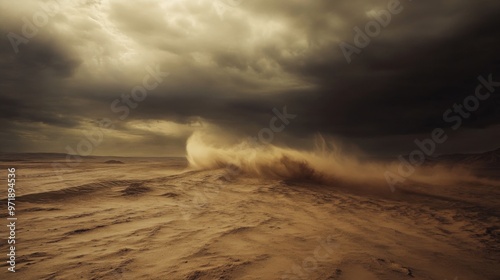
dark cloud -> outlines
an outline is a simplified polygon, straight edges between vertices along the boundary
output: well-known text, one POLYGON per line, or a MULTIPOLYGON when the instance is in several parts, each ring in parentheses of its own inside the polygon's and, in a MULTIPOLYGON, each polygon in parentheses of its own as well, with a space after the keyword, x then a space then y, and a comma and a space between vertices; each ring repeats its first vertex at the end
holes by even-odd
MULTIPOLYGON (((385 9, 390 1, 374 1, 358 0, 339 3, 334 1, 246 1, 219 14, 211 1, 159 1, 146 0, 126 3, 120 1, 84 1, 61 4, 60 8, 28 43, 19 45, 19 53, 15 53, 7 37, 10 31, 22 35, 23 17, 30 19, 40 9, 35 5, 2 4, 1 32, 4 36, 0 49, 0 121, 2 125, 3 147, 15 151, 64 151, 65 146, 78 143, 82 131, 92 129, 100 118, 115 120, 115 128, 107 131, 107 141, 96 151, 101 154, 130 154, 133 146, 141 146, 134 153, 182 153, 185 140, 202 122, 239 135, 253 136, 270 122, 273 107, 281 110, 285 105, 289 112, 298 115, 276 141, 299 145, 308 137, 317 133, 336 137, 359 146, 369 152, 403 152, 413 147, 413 139, 429 135, 434 128, 453 125, 443 121, 443 113, 475 92, 479 75, 500 81, 500 55, 496 47, 500 42, 500 4, 496 1, 401 1, 402 12, 392 16, 391 21, 359 54, 352 55, 352 62, 348 63, 339 45, 342 41, 354 45, 354 27, 364 28, 371 19, 369 12, 385 9), (140 84, 148 73, 147 68, 156 66, 171 74, 121 121, 110 105, 140 84)), ((463 122, 462 132, 492 136, 499 123, 500 88, 463 122)), ((475 138, 458 135, 446 150, 477 149, 476 144, 491 148, 497 140, 471 142, 475 138)))

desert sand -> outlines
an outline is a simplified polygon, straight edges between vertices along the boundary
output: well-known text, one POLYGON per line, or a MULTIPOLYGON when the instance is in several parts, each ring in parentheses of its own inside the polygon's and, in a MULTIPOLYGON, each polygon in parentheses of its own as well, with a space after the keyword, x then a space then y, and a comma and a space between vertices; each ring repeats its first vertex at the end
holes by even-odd
MULTIPOLYGON (((275 179, 228 172, 227 168, 208 170, 192 170, 184 158, 115 158, 97 157, 87 158, 75 167, 56 173, 51 163, 65 163, 62 155, 25 155, 17 157, 4 156, 0 163, 5 184, 7 167, 17 168, 17 244, 16 273, 7 272, 7 227, 2 227, 0 279, 188 279, 362 279, 500 279, 500 229, 499 210, 500 188, 492 184, 474 184, 466 183, 439 187, 409 182, 395 192, 371 192, 306 181, 275 179)), ((494 181, 499 169, 481 170, 494 181)), ((1 217, 6 223, 7 211, 2 207, 1 217)), ((0 197, 5 206, 6 191, 2 191, 0 197)))

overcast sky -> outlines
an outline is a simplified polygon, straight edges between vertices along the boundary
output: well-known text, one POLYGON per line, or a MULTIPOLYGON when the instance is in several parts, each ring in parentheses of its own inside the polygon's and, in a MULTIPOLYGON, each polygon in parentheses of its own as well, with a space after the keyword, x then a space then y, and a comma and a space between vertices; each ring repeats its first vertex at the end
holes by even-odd
MULTIPOLYGON (((271 0, 149 0, 127 1, 110 0, 42 1, 17 1, 0 0, 0 29, 2 36, 0 47, 0 152, 67 152, 67 146, 76 148, 86 132, 95 131, 104 120, 113 120, 113 127, 102 128, 104 138, 91 152, 96 155, 135 155, 150 156, 183 155, 187 137, 195 131, 209 128, 216 132, 247 137, 255 136, 263 128, 268 128, 275 108, 297 115, 283 131, 276 134, 275 143, 303 147, 310 137, 318 133, 358 147, 367 153, 384 154, 408 153, 416 147, 412 140, 429 137, 434 128, 444 127, 450 139, 437 149, 442 153, 483 151, 498 148, 500 136, 500 87, 478 105, 456 130, 452 128, 458 121, 445 121, 442 114, 474 93, 479 83, 478 75, 500 82, 500 1, 460 0, 402 1, 398 4, 388 0, 271 0), (367 46, 356 46, 356 27, 362 30, 383 10, 388 10, 388 4, 394 8, 390 21, 378 30, 373 29, 367 46), (139 101, 121 99, 146 82, 148 89, 139 101), (357 49, 345 59, 342 42, 357 49)), ((489 91, 485 85, 480 93, 486 95, 489 91)), ((457 117, 454 112, 447 117, 457 117)))

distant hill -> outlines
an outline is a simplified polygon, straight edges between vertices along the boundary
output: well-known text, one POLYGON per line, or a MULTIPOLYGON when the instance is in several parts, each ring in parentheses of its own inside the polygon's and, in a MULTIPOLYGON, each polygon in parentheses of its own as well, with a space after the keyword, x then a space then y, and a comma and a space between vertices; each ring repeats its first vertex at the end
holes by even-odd
POLYGON ((116 160, 107 160, 109 161, 105 161, 104 163, 109 164, 124 164, 124 162, 116 160))

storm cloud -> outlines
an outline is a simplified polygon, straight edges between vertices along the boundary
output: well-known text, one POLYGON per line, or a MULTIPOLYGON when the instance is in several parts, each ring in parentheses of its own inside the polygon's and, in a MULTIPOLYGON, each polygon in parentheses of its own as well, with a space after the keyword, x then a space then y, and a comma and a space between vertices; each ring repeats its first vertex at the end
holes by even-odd
POLYGON ((124 2, 112 0, 47 1, 0 2, 0 29, 3 36, 0 47, 0 123, 2 127, 0 148, 1 152, 66 152, 65 146, 77 144, 86 131, 92 131, 102 119, 111 119, 115 125, 106 129, 104 141, 93 153, 105 155, 183 155, 186 140, 194 131, 208 127, 244 137, 255 136, 261 128, 268 127, 275 108, 298 115, 275 139, 289 145, 303 145, 303 140, 318 133, 350 143, 369 153, 398 153, 412 150, 414 138, 428 137, 434 128, 441 127, 450 132, 450 140, 441 152, 476 151, 496 148, 500 134, 500 86, 465 119, 458 130, 452 129, 455 122, 443 120, 443 113, 475 93, 480 76, 500 82, 500 3, 496 1, 437 0, 432 2, 379 0, 328 1, 324 0, 307 1, 289 0, 264 1, 192 0, 145 0, 124 2), (363 31, 376 13, 388 9, 388 5, 398 5, 403 10, 392 15, 389 23, 370 39, 369 44, 350 56, 350 63, 339 45, 343 42, 355 46, 356 27, 363 31), (147 97, 130 105, 125 100, 150 74, 152 68, 170 74, 146 93, 147 97), (128 106, 129 112, 124 119, 117 106, 128 106))

